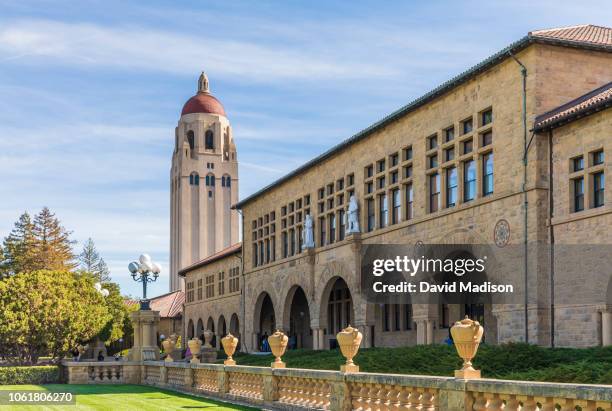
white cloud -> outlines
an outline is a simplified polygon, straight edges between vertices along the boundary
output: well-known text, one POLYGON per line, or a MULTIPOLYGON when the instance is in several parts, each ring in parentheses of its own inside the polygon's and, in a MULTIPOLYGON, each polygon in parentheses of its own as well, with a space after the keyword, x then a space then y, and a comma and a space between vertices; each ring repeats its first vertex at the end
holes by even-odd
POLYGON ((0 61, 7 63, 19 60, 43 61, 47 64, 53 64, 147 70, 192 75, 204 66, 208 70, 228 76, 269 81, 279 78, 291 79, 344 78, 362 78, 366 76, 389 76, 395 71, 383 65, 361 61, 354 58, 349 61, 344 61, 332 55, 323 56, 319 53, 287 47, 266 45, 254 42, 215 38, 204 31, 197 36, 144 28, 118 27, 107 27, 91 24, 58 22, 47 20, 12 21, 0 28, 0 61))

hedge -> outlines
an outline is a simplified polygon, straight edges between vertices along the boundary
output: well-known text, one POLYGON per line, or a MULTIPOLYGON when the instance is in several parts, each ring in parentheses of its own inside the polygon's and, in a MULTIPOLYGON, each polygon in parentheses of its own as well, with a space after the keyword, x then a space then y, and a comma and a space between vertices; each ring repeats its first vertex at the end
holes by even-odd
POLYGON ((34 384, 39 384, 60 383, 60 371, 58 366, 10 366, 8 367, 0 366, 0 385, 34 384))

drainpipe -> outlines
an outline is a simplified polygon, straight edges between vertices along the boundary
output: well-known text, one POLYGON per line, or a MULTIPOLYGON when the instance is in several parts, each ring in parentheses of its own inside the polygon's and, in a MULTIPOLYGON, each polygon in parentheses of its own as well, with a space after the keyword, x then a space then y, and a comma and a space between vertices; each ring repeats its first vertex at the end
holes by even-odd
POLYGON ((524 225, 523 229, 524 233, 524 281, 524 318, 525 326, 524 330, 525 338, 525 342, 529 344, 529 328, 528 305, 529 301, 528 294, 528 197, 526 188, 527 182, 527 162, 528 158, 527 123, 527 111, 526 104, 527 98, 526 94, 527 90, 527 69, 523 63, 519 60, 509 50, 508 55, 521 67, 522 85, 522 115, 524 148, 523 155, 523 182, 522 186, 524 215, 524 225))
POLYGON ((555 347, 555 272, 554 249, 555 243, 554 228, 552 224, 552 220, 554 213, 554 205, 553 196, 554 192, 553 177, 553 151, 552 147, 553 139, 553 131, 552 127, 549 131, 548 139, 549 153, 549 171, 548 175, 549 185, 549 210, 548 214, 549 234, 550 244, 549 246, 550 282, 551 291, 550 289, 550 322, 550 335, 551 347, 555 347))
POLYGON ((244 352, 248 352, 248 347, 246 335, 246 324, 245 320, 246 316, 245 300, 244 261, 245 252, 244 235, 244 220, 242 211, 239 209, 235 209, 241 217, 241 236, 240 241, 242 242, 240 260, 241 279, 240 290, 240 295, 242 315, 242 319, 240 320, 241 326, 241 344, 244 349, 244 352))

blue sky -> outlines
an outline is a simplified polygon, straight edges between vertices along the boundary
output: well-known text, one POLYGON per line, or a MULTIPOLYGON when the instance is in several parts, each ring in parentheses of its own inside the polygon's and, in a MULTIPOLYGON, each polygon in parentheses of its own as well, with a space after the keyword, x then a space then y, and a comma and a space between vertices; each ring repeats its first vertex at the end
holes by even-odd
MULTIPOLYGON (((531 30, 584 23, 611 25, 612 9, 607 1, 419 2, 347 2, 131 1, 0 1, 0 237, 6 236, 20 213, 27 210, 34 214, 44 206, 51 207, 80 244, 91 236, 111 268, 112 275, 126 293, 140 296, 140 288, 127 274, 126 264, 144 251, 168 267, 169 197, 169 173, 174 131, 183 103, 195 92, 198 73, 204 69, 209 75, 212 92, 223 102, 234 129, 240 160, 240 197, 244 197, 519 38, 531 30)), ((151 289, 151 295, 168 291, 167 271, 151 289)))

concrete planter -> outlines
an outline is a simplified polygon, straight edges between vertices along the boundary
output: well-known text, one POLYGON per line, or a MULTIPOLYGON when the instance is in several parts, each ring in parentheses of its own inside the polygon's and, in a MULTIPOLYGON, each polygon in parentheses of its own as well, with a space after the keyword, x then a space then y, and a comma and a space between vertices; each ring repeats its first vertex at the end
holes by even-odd
POLYGON ((272 352, 275 357, 275 361, 271 365, 272 368, 285 368, 285 363, 281 359, 282 355, 284 355, 288 342, 288 338, 285 334, 278 330, 274 333, 268 337, 268 342, 270 346, 272 352))
POLYGON ((455 377, 464 379, 475 378, 480 378, 481 374, 479 370, 475 370, 472 366, 471 360, 475 357, 484 332, 483 327, 476 321, 470 320, 466 315, 465 319, 456 322, 451 328, 451 334, 458 354, 464 361, 462 369, 455 371, 455 377))
POLYGON ((236 363, 233 359, 233 354, 234 354, 238 344, 238 338, 229 333, 225 337, 221 339, 221 343, 228 358, 224 362, 225 365, 236 365, 236 363))
POLYGON ((361 332, 357 329, 352 327, 350 325, 337 334, 337 340, 342 354, 346 359, 345 365, 341 366, 341 372, 359 372, 359 367, 353 362, 353 358, 357 355, 363 336, 361 332))

